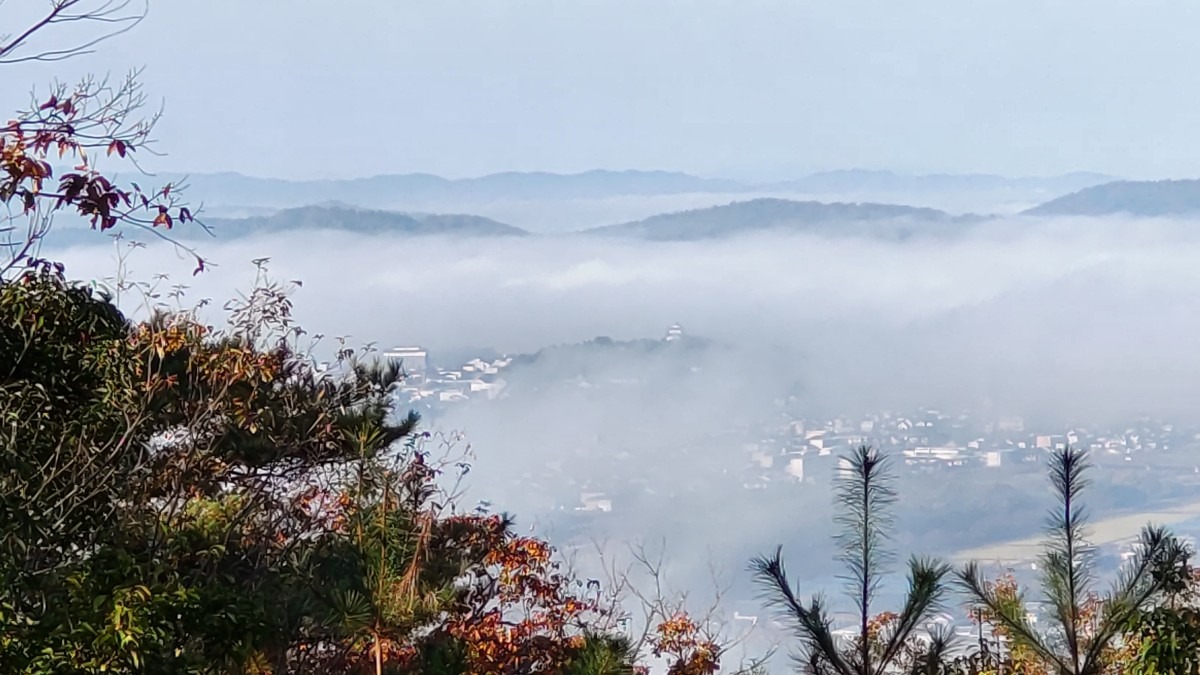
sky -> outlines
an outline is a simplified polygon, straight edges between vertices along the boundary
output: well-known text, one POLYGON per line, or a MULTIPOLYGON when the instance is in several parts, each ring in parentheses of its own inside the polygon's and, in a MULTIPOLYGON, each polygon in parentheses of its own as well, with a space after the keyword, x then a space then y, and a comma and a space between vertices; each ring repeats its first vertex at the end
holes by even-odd
POLYGON ((353 177, 386 173, 429 172, 455 177, 511 170, 665 169, 744 178, 779 178, 830 169, 862 167, 909 172, 982 172, 1040 176, 1084 169, 1137 178, 1199 176, 1200 130, 1190 114, 1200 102, 1195 65, 1200 53, 1193 31, 1200 18, 1200 4, 1166 1, 913 0, 901 3, 872 0, 754 0, 690 2, 681 0, 345 0, 335 3, 311 0, 153 0, 145 23, 84 61, 4 69, 1 103, 51 76, 145 66, 147 94, 166 105, 158 145, 168 156, 150 163, 151 168, 199 172, 227 170, 286 178, 353 177))

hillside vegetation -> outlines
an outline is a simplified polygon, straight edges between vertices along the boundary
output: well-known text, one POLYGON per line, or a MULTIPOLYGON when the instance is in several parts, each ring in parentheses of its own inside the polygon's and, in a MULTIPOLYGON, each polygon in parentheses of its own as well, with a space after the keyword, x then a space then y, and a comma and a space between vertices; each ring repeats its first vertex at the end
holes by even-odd
POLYGON ((899 239, 925 235, 950 234, 980 219, 975 216, 954 216, 936 209, 873 203, 829 203, 762 198, 719 206, 654 216, 643 220, 591 229, 589 233, 660 241, 720 238, 754 231, 785 231, 837 235, 868 235, 899 239))
POLYGON ((231 219, 208 219, 206 223, 218 237, 227 238, 258 234, 303 230, 324 229, 369 234, 482 236, 524 236, 526 231, 480 216, 456 214, 412 214, 356 208, 342 205, 322 205, 285 209, 270 215, 231 219))
POLYGON ((1124 214, 1147 217, 1180 216, 1200 213, 1200 180, 1165 180, 1161 181, 1119 181, 1088 188, 1057 198, 1026 211, 1027 215, 1048 216, 1094 216, 1124 214))

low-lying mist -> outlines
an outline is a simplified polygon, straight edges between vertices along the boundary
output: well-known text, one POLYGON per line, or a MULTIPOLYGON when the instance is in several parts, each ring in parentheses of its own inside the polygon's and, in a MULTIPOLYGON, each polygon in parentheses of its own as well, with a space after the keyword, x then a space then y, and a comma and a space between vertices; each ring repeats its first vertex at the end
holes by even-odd
MULTIPOLYGON (((189 298, 224 299, 253 283, 252 258, 269 257, 273 277, 304 282, 294 297, 298 319, 310 332, 352 336, 354 342, 426 345, 435 361, 438 351, 481 346, 512 353, 606 336, 616 339, 658 338, 672 322, 681 322, 689 334, 725 343, 757 377, 800 383, 803 397, 831 412, 918 406, 962 407, 987 403, 1015 414, 1057 416, 1146 412, 1185 413, 1200 390, 1193 345, 1200 278, 1200 236, 1189 221, 1016 220, 992 222, 957 240, 898 243, 777 234, 688 243, 657 243, 575 236, 504 239, 389 238, 320 231, 223 242, 218 239, 199 241, 199 250, 219 267, 192 277, 193 262, 160 242, 130 255, 125 275, 145 281, 165 271, 172 282, 189 285, 189 298)), ((86 280, 110 278, 116 271, 116 251, 97 234, 97 246, 43 252, 66 261, 70 275, 86 280)))
MULTIPOLYGON (((1046 220, 1013 218, 979 225, 960 238, 900 242, 766 233, 714 241, 662 243, 572 235, 519 238, 397 238, 324 231, 199 243, 201 252, 218 266, 193 278, 193 262, 160 242, 130 254, 123 274, 147 282, 159 271, 190 288, 184 305, 211 297, 214 318, 221 301, 254 284, 252 259, 268 257, 273 278, 304 282, 294 295, 296 319, 312 333, 350 337, 351 344, 423 345, 440 365, 439 354, 526 353, 603 338, 658 341, 674 321, 701 342, 682 355, 661 358, 652 350, 608 351, 593 345, 547 352, 505 372, 508 395, 443 408, 426 421, 431 427, 464 432, 475 456, 467 499, 487 501, 561 542, 664 540, 681 584, 704 584, 708 557, 738 578, 747 557, 783 541, 798 562, 800 578, 831 579, 829 462, 805 461, 806 485, 766 491, 744 489, 745 441, 763 421, 787 425, 783 409, 813 418, 930 408, 1018 416, 1057 433, 1076 423, 1114 424, 1148 414, 1184 422, 1196 418, 1200 379, 1195 337, 1200 326, 1200 234, 1192 221, 1046 220), (614 502, 612 513, 580 515, 575 509, 588 491, 601 492, 614 502)), ((1035 532, 1050 498, 1035 470, 1021 486, 999 485, 969 503, 938 477, 905 477, 899 542, 940 554, 985 541, 965 541, 964 519, 1000 515, 1014 536, 1035 532), (1004 514, 985 502, 989 494, 1006 505, 1004 514)), ((97 235, 98 245, 42 253, 66 262, 70 277, 101 281, 116 273, 116 250, 97 235)))

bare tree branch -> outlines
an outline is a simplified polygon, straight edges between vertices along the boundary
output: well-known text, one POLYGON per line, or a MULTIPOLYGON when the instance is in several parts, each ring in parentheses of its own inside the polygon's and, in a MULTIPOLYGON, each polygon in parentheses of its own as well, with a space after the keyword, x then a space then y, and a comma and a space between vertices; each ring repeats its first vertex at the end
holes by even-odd
MULTIPOLYGON (((32 20, 24 29, 15 34, 0 35, 0 64, 12 64, 26 62, 54 62, 92 53, 97 45, 130 30, 142 22, 148 14, 149 0, 142 0, 136 3, 132 0, 53 0, 45 13, 32 20), (100 24, 104 29, 97 35, 79 40, 67 39, 67 46, 36 49, 31 44, 31 40, 38 37, 51 39, 64 32, 60 27, 82 23, 100 24)), ((0 15, 0 24, 10 23, 0 15)))

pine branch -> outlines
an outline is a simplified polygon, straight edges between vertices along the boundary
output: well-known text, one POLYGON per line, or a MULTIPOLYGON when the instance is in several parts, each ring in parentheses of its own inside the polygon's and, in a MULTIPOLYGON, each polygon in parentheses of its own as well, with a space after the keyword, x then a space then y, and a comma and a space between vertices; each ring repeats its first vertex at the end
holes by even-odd
POLYGON ((836 540, 842 552, 838 559, 845 565, 848 573, 842 577, 846 582, 847 592, 854 601, 859 612, 861 643, 859 657, 865 672, 873 672, 869 646, 865 638, 871 616, 871 605, 887 567, 894 557, 886 546, 893 520, 890 509, 897 499, 886 458, 868 446, 861 446, 844 460, 850 465, 839 473, 835 496, 837 511, 835 521, 842 529, 836 540))
POLYGON ((908 580, 909 587, 904 607, 899 616, 896 626, 889 636, 879 666, 875 672, 881 674, 892 661, 913 635, 915 630, 928 620, 930 615, 941 607, 946 593, 945 580, 952 570, 950 566, 942 562, 914 557, 910 560, 908 580))
POLYGON ((767 604, 776 608, 780 617, 791 624, 803 646, 802 652, 796 657, 799 662, 825 663, 839 675, 859 675, 841 655, 831 630, 831 621, 826 614, 823 601, 819 596, 814 596, 806 607, 795 594, 783 564, 781 548, 777 548, 772 556, 756 556, 751 562, 749 567, 762 591, 762 596, 767 604))

